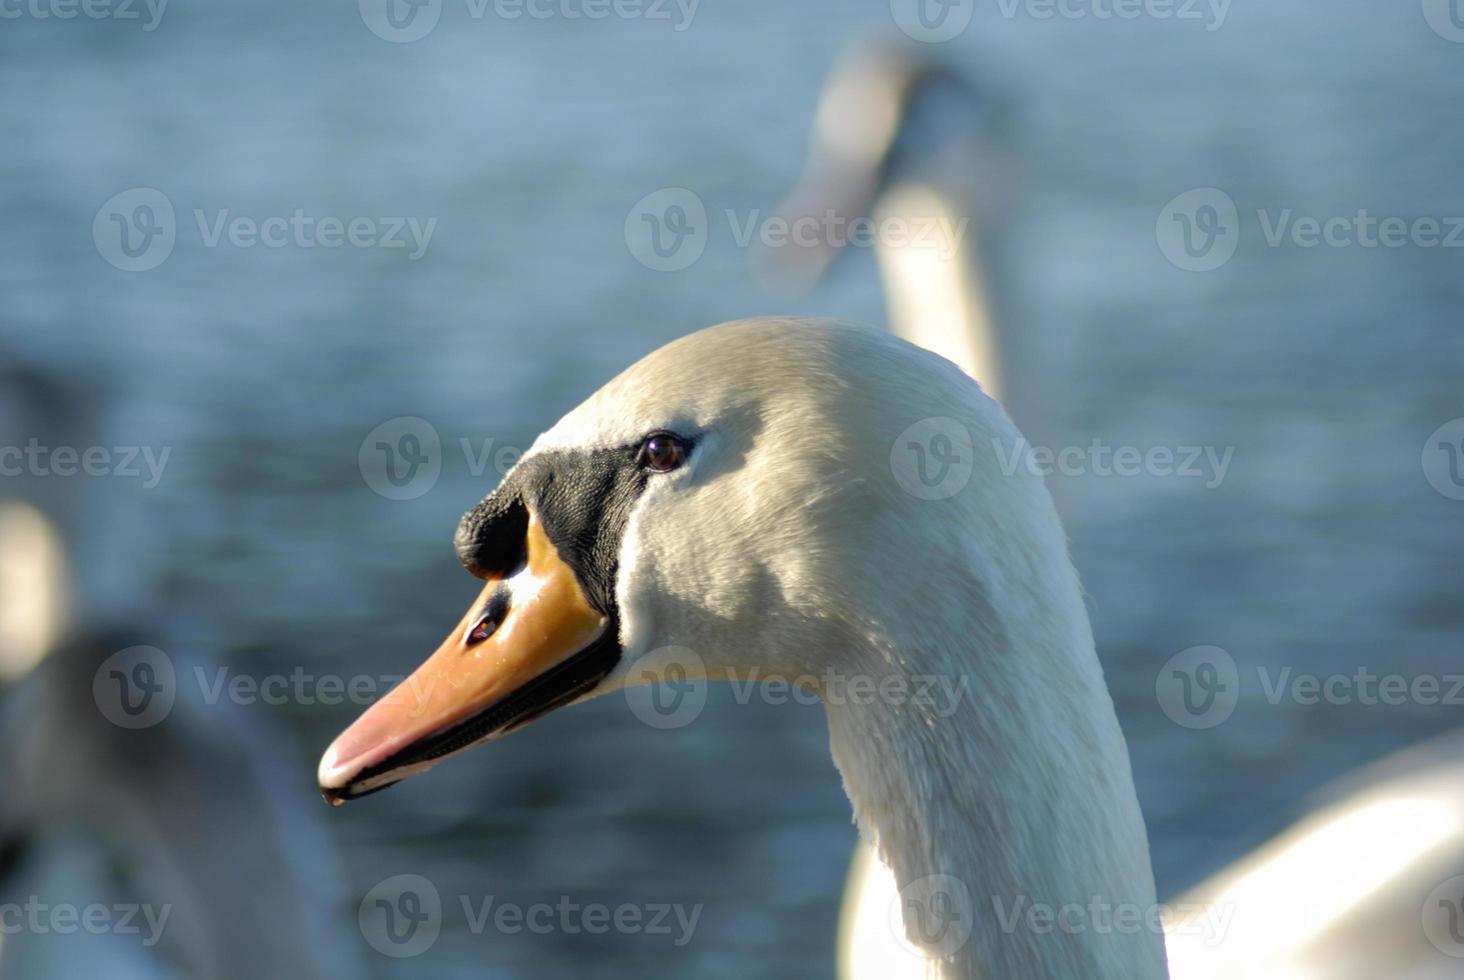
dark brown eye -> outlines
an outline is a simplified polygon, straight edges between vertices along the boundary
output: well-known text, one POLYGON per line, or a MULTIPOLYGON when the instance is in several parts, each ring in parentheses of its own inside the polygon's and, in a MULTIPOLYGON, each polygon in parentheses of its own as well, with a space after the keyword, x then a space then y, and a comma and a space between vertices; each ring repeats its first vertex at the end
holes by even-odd
POLYGON ((642 466, 657 472, 665 472, 675 469, 684 463, 687 453, 686 442, 676 435, 662 432, 647 437, 640 447, 639 461, 642 466))

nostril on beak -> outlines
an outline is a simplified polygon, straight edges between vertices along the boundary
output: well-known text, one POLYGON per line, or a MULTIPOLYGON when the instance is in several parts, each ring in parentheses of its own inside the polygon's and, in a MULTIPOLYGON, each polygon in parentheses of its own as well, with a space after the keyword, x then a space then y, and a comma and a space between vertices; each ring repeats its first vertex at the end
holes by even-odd
POLYGON ((470 629, 464 639, 465 645, 471 646, 483 642, 493 635, 507 616, 510 606, 510 594, 507 586, 501 584, 493 593, 485 606, 481 615, 470 629))

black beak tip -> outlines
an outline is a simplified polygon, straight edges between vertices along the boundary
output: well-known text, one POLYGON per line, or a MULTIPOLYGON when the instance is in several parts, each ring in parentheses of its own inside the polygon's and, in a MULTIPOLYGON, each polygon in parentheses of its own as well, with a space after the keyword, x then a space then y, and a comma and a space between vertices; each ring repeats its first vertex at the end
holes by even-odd
POLYGON ((322 797, 326 803, 332 807, 339 807, 348 802, 360 799, 382 791, 396 785, 396 780, 391 780, 363 789, 359 788, 360 782, 353 783, 343 787, 335 788, 322 786, 320 790, 322 797))

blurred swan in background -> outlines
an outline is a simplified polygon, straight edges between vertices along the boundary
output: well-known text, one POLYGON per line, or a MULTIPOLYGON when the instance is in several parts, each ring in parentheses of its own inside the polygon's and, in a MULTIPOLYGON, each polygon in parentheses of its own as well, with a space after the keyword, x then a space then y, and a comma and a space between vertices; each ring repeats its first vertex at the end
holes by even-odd
MULTIPOLYGON (((120 518, 104 499, 88 509, 78 506, 85 495, 54 476, 27 496, 67 505, 56 519, 23 499, 0 499, 0 839, 0 905, 140 907, 124 924, 119 912, 103 930, 32 928, 12 909, 0 940, 0 980, 76 977, 134 980, 309 980, 366 975, 359 948, 350 939, 333 851, 308 799, 287 777, 298 770, 296 749, 273 725, 223 698, 210 705, 186 693, 197 657, 172 650, 166 654, 176 672, 178 696, 172 712, 152 726, 129 731, 107 720, 93 688, 102 667, 118 651, 157 640, 161 632, 136 581, 130 606, 136 626, 111 627, 82 620, 76 610, 118 605, 119 595, 83 597, 68 564, 61 523, 85 540, 89 520, 120 518)), ((33 434, 49 445, 87 445, 89 426, 65 424, 86 415, 71 389, 38 373, 12 369, 0 374, 0 445, 23 445, 33 434)), ((83 558, 127 566, 124 555, 101 556, 83 548, 83 558)), ((26 488, 22 478, 6 478, 6 495, 26 488)))
MULTIPOLYGON (((1016 209, 1018 181, 1006 146, 1009 109, 991 86, 978 92, 963 75, 907 54, 903 47, 861 47, 837 67, 821 95, 805 166, 795 187, 775 211, 789 221, 834 219, 842 229, 861 221, 876 230, 873 248, 887 301, 889 329, 896 335, 941 354, 978 380, 989 394, 1000 399, 1002 388, 1000 324, 1011 319, 1010 291, 1003 289, 1006 229, 1016 209)), ((760 247, 752 259, 758 279, 775 292, 806 293, 828 269, 850 236, 832 233, 800 247, 760 247)))
POLYGON ((1238 980, 1261 977, 1283 980, 1437 980, 1459 976, 1464 965, 1464 734, 1450 733, 1367 766, 1319 794, 1319 805, 1279 836, 1173 900, 1167 942, 1175 980, 1238 980), (1196 923, 1201 915, 1225 924, 1219 933, 1196 923))
MULTIPOLYGON (((1349 778, 1323 794, 1324 803, 1274 840, 1168 903, 1166 941, 1173 980, 1428 980, 1458 976, 1464 965, 1464 832, 1464 735, 1452 735, 1400 753, 1349 778)), ((997 329, 1008 320, 1003 274, 991 261, 1001 253, 1001 229, 990 220, 1005 199, 1010 172, 988 145, 991 129, 972 128, 974 106, 930 105, 932 89, 975 101, 977 94, 946 69, 894 49, 860 49, 838 66, 824 89, 804 177, 779 210, 786 216, 817 214, 829 208, 847 220, 870 213, 876 220, 938 218, 952 226, 971 216, 967 240, 975 244, 949 259, 932 248, 876 246, 892 332, 941 354, 978 379, 995 398, 1009 397, 1000 355, 1015 339, 997 329), (938 110, 936 121, 916 116, 938 110)), ((926 959, 889 925, 900 901, 894 875, 862 841, 851 864, 840 919, 839 974, 843 980, 900 980, 925 976, 926 959)), ((758 257, 763 280, 807 290, 834 260, 833 248, 768 250, 758 257)))

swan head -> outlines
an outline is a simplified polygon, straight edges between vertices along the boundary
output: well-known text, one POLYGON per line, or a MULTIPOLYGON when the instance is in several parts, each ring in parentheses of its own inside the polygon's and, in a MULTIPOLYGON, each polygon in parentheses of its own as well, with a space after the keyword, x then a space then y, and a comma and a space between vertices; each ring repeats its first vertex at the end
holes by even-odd
MULTIPOLYGON (((1065 543, 1040 479, 1000 466, 1000 445, 1015 451, 1016 432, 1000 409, 953 364, 884 333, 822 321, 758 319, 709 328, 671 343, 627 369, 541 436, 493 492, 463 518, 454 543, 463 566, 486 584, 462 620, 420 669, 370 709, 333 743, 320 762, 319 781, 326 799, 335 804, 375 791, 564 704, 656 679, 673 664, 710 679, 743 676, 806 678, 889 668, 854 658, 936 645, 942 630, 1000 630, 987 613, 1036 601, 1044 568, 1067 565, 1065 543), (973 592, 941 600, 958 580, 973 582, 973 592)), ((1050 586, 1061 595, 1072 586, 1059 576, 1050 586)))

